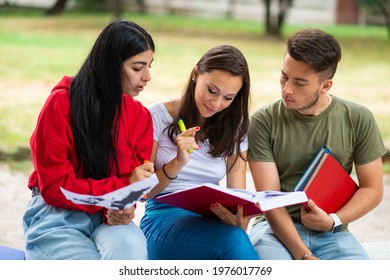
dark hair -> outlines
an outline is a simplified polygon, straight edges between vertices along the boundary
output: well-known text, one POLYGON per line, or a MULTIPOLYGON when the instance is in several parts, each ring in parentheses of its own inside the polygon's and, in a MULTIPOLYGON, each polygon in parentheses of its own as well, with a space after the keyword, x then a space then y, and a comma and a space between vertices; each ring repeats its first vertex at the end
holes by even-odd
MULTIPOLYGON (((240 142, 245 138, 249 123, 248 110, 250 94, 250 77, 247 62, 243 54, 235 47, 228 45, 220 45, 211 49, 204 54, 196 65, 198 70, 199 74, 209 73, 215 70, 220 70, 227 71, 236 76, 242 77, 243 83, 237 95, 233 100, 232 104, 223 110, 206 119, 201 129, 196 135, 196 139, 199 143, 207 138, 209 138, 210 148, 209 154, 214 157, 225 156, 229 156, 236 153, 242 157, 240 146, 240 142)), ((194 96, 196 83, 192 80, 191 74, 185 88, 180 106, 178 115, 169 129, 169 136, 174 143, 174 135, 180 132, 177 124, 178 117, 182 118, 189 128, 200 124, 201 117, 195 104, 195 100, 194 96)))
POLYGON ((339 44, 335 37, 323 31, 316 29, 304 29, 297 32, 290 37, 289 38, 287 44, 287 51, 292 58, 296 60, 301 61, 308 65, 319 75, 322 80, 334 78, 333 77, 336 71, 338 63, 341 59, 341 49, 339 44))
POLYGON ((122 89, 121 74, 123 62, 129 58, 147 50, 155 50, 154 42, 149 34, 141 27, 135 23, 123 20, 118 20, 107 25, 100 34, 86 60, 72 81, 70 89, 71 115, 71 122, 79 165, 83 168, 83 176, 98 179, 106 178, 109 174, 113 163, 117 166, 115 142, 117 136, 123 93, 122 89))

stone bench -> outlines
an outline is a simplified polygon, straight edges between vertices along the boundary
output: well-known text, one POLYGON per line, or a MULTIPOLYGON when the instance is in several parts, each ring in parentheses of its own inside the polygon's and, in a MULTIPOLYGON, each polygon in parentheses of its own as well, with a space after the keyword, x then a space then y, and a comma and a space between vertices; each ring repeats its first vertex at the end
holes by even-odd
POLYGON ((363 242, 362 244, 365 249, 372 260, 390 260, 390 242, 363 242))
MULTIPOLYGON (((362 244, 365 249, 372 260, 390 260, 390 242, 364 242, 362 244)), ((0 260, 7 260, 5 259, 12 260, 23 260, 24 258, 24 252, 20 250, 15 249, 3 246, 0 246, 0 260)))

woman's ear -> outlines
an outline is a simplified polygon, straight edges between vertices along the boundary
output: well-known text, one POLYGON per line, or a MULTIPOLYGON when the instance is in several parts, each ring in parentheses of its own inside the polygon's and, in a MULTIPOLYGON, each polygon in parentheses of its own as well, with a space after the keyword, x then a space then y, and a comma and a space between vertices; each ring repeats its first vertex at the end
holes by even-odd
POLYGON ((192 81, 196 83, 197 82, 198 74, 198 68, 199 67, 195 66, 192 71, 191 78, 192 76, 192 81))

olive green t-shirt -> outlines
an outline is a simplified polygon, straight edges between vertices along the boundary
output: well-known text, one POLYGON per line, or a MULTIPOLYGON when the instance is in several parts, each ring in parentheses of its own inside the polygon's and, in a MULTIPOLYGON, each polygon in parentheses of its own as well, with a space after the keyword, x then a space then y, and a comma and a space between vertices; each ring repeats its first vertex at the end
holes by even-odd
MULTIPOLYGON (((249 146, 249 159, 257 161, 270 162, 275 162, 278 169, 282 191, 293 191, 294 187, 318 151, 323 145, 327 146, 346 171, 350 174, 354 165, 360 165, 368 163, 384 155, 386 151, 379 129, 371 112, 363 106, 333 96, 332 102, 328 108, 318 116, 303 116, 294 111, 287 110, 281 100, 262 108, 253 114, 248 134, 249 146)), ((294 221, 300 221, 300 205, 286 207, 294 221)))

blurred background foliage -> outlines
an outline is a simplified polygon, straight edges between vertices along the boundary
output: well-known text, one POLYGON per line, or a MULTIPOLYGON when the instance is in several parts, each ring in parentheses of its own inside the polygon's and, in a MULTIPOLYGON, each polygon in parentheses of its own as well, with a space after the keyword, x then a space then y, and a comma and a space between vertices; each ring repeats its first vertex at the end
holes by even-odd
MULTIPOLYGON (((182 12, 159 13, 145 12, 137 6, 128 9, 126 5, 142 1, 122 1, 119 18, 132 20, 145 27, 152 35, 156 43, 155 61, 152 66, 152 80, 138 98, 142 102, 147 105, 158 100, 166 100, 180 95, 192 68, 203 53, 214 45, 226 43, 234 45, 241 49, 248 61, 250 67, 252 82, 251 112, 268 103, 280 98, 279 79, 281 63, 285 48, 285 38, 294 31, 304 27, 317 27, 333 34, 339 39, 343 50, 343 57, 336 75, 332 94, 365 105, 374 113, 388 150, 390 146, 390 86, 388 82, 390 75, 390 43, 384 17, 381 24, 328 24, 312 22, 308 23, 292 23, 285 21, 280 25, 279 34, 270 34, 265 19, 237 19, 227 15, 219 17, 204 17, 189 15, 182 12)), ((9 0, 8 4, 0 3, 0 85, 0 161, 4 161, 14 167, 28 172, 31 168, 29 144, 29 138, 34 128, 39 112, 51 89, 63 75, 75 75, 103 27, 117 17, 113 4, 114 0, 78 0, 54 16, 49 16, 47 12, 55 6, 38 7, 14 6, 9 0)), ((286 12, 298 1, 289 1, 286 12)), ((384 165, 385 172, 390 173, 389 163, 384 165)), ((258 5, 265 5, 267 1, 258 1, 258 5)), ((388 155, 383 159, 388 162, 388 155)))

